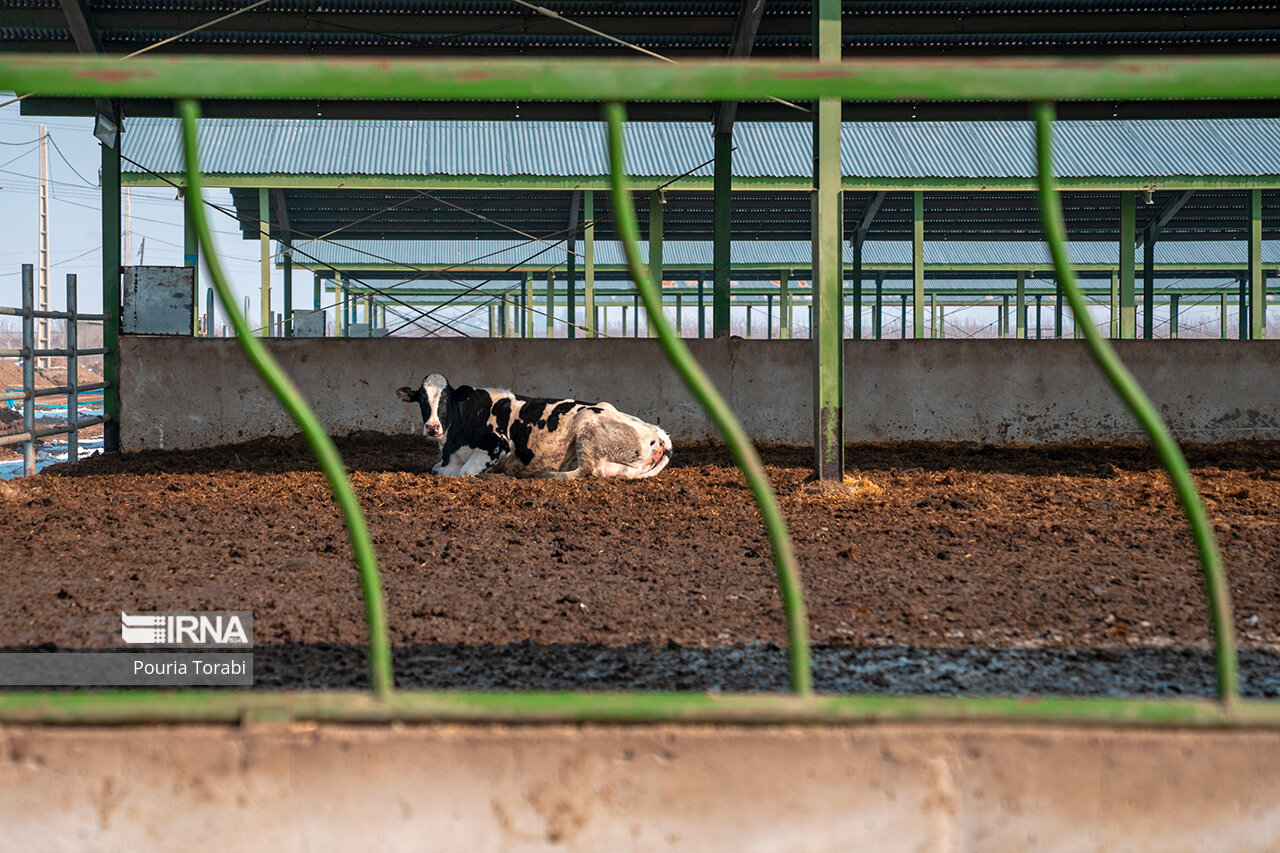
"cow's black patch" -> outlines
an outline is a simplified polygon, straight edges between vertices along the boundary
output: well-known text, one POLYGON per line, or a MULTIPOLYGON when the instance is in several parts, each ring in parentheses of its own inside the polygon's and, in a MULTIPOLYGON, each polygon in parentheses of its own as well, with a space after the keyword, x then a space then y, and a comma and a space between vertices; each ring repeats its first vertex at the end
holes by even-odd
POLYGON ((549 432, 554 432, 558 429, 560 418, 581 404, 573 401, 568 401, 556 404, 546 418, 546 427, 549 432))
POLYGON ((441 449, 442 463, 447 464, 453 453, 462 447, 471 447, 485 451, 494 459, 508 448, 507 442, 487 426, 493 408, 492 399, 487 391, 466 386, 451 389, 445 442, 441 449))
POLYGON ((534 454, 530 446, 530 440, 534 427, 532 423, 523 419, 518 419, 510 424, 509 435, 515 455, 522 464, 529 465, 533 460, 534 454))
POLYGON ((554 402, 540 399, 527 399, 524 403, 519 415, 521 419, 531 423, 536 423, 542 419, 544 411, 549 403, 554 402))
POLYGON ((507 434, 512 411, 512 404, 510 398, 503 397, 492 404, 492 410, 498 433, 503 435, 507 434))

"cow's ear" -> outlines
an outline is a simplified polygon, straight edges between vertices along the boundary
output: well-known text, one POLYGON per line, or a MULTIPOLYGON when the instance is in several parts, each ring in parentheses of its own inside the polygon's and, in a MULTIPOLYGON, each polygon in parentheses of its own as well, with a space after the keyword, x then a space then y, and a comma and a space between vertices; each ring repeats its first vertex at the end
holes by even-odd
POLYGON ((418 400, 420 392, 420 389, 416 390, 408 387, 401 387, 397 390, 397 394, 400 399, 405 402, 414 402, 418 400))

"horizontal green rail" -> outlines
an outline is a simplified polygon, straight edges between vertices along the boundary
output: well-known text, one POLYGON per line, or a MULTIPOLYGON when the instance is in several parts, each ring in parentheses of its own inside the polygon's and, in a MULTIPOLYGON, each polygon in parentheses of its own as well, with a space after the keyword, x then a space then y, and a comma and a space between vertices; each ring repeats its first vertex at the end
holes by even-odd
POLYGON ((771 97, 800 101, 836 98, 852 101, 1029 101, 1275 98, 1280 91, 1280 57, 1270 55, 1089 58, 1024 58, 866 59, 820 64, 811 60, 703 60, 673 65, 646 60, 616 59, 551 60, 521 59, 434 60, 349 58, 279 59, 193 56, 128 59, 16 53, 0 56, 0 88, 51 96, 87 96, 124 98, 416 100, 539 101, 762 101, 771 97))
POLYGON ((1209 700, 1078 698, 843 696, 802 696, 783 694, 468 692, 399 691, 381 699, 365 692, 335 691, 248 692, 192 691, 0 692, 0 719, 9 724, 239 723, 254 720, 368 723, 398 721, 420 722, 531 723, 588 722, 617 723, 674 722, 768 724, 805 723, 995 721, 1104 725, 1212 727, 1280 727, 1280 702, 1240 701, 1229 709, 1209 700))

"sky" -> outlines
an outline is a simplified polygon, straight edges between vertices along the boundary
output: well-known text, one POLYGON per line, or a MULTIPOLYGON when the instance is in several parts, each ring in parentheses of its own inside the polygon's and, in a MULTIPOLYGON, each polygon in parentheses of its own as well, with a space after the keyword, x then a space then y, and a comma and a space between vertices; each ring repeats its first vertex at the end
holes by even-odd
MULTIPOLYGON (((22 263, 37 264, 38 243, 38 137, 41 123, 49 129, 49 209, 51 300, 54 310, 64 309, 66 273, 77 274, 80 311, 100 311, 102 302, 101 247, 100 145, 92 135, 92 118, 24 117, 18 103, 0 108, 0 305, 21 305, 20 274, 22 263)), ((131 215, 126 227, 131 233, 132 264, 143 260, 148 265, 183 265, 183 206, 172 189, 138 187, 129 190, 131 215)), ((260 277, 257 240, 243 240, 234 221, 208 207, 216 248, 241 305, 246 294, 251 300, 250 319, 258 318, 260 277)), ((313 294, 309 276, 295 275, 295 302, 298 307, 308 307, 313 294)), ((282 311, 282 271, 272 269, 273 310, 282 311)), ((231 207, 230 191, 223 189, 206 190, 206 200, 231 207)), ((0 101, 8 100, 12 93, 0 92, 0 101)), ((201 284, 202 310, 207 284, 201 284)))

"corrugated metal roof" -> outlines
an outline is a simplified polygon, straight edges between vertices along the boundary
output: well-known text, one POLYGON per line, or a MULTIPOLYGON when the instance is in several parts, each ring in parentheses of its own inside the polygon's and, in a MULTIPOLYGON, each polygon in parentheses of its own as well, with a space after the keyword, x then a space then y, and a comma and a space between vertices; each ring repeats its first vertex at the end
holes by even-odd
MULTIPOLYGON (((477 240, 473 241, 347 241, 300 244, 302 251, 324 264, 378 267, 387 263, 436 269, 454 265, 510 266, 527 262, 539 269, 565 260, 563 246, 541 253, 546 244, 513 244, 501 241, 477 240)), ((1044 243, 926 242, 924 246, 925 262, 932 265, 1017 265, 1051 271, 1053 265, 1044 243)), ((1247 262, 1244 245, 1220 241, 1157 242, 1155 257, 1158 264, 1240 265, 1247 262)), ((808 241, 744 241, 731 244, 732 264, 773 266, 808 265, 812 246, 808 241)), ((668 241, 662 245, 665 266, 711 267, 712 245, 706 242, 668 241)), ((911 244, 897 242, 869 242, 864 245, 864 266, 911 264, 911 244)), ((1114 265, 1117 261, 1115 246, 1101 243, 1072 243, 1068 247, 1072 263, 1086 265, 1114 265)), ((621 266, 626 263, 619 243, 599 240, 595 244, 595 263, 602 266, 621 266)), ((1264 264, 1280 264, 1280 241, 1263 241, 1264 264)), ((845 246, 845 263, 852 263, 851 250, 845 246)), ((640 243, 642 256, 647 256, 647 243, 640 243)), ((1135 259, 1141 264, 1141 251, 1135 251, 1135 259)), ((303 256, 297 262, 304 265, 311 262, 303 256)))
MULTIPOLYGON (((598 123, 540 122, 366 121, 206 119, 200 123, 202 165, 211 174, 438 175, 487 175, 604 176, 607 172, 604 125, 598 123)), ((1246 176, 1280 174, 1280 119, 1226 119, 1186 121, 1060 121, 1054 125, 1058 177, 1246 176)), ((907 179, 936 177, 1033 178, 1032 126, 1026 122, 848 122, 842 127, 842 172, 846 177, 907 179)), ((638 122, 627 125, 627 169, 636 176, 711 175, 712 141, 709 124, 690 122, 638 122)), ((811 132, 807 124, 755 122, 735 125, 734 175, 741 177, 807 178, 811 167, 811 132)), ((182 170, 177 120, 140 118, 128 121, 123 154, 155 171, 172 175, 182 170)), ((125 171, 143 171, 126 162, 125 171)))

